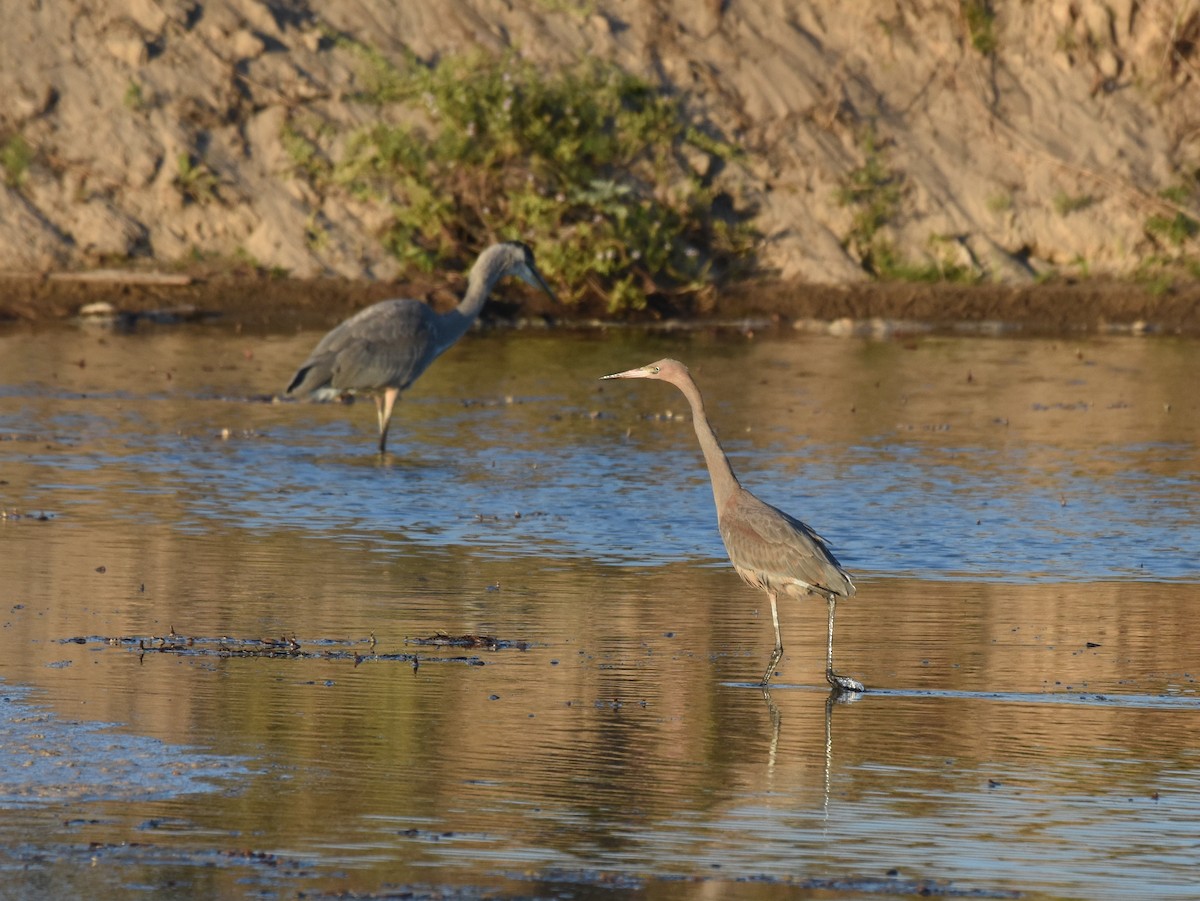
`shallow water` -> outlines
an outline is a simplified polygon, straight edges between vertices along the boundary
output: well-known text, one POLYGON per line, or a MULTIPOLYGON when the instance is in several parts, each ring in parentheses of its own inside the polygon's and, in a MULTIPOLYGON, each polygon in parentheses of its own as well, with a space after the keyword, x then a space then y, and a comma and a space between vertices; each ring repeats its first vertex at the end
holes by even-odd
POLYGON ((472 334, 437 363, 397 408, 388 459, 375 457, 372 405, 269 403, 318 334, 245 334, 215 325, 114 332, 49 325, 0 331, 0 765, 0 898, 50 894, 113 898, 153 890, 168 898, 386 892, 423 886, 539 897, 778 897, 782 890, 851 897, 929 892, 1064 898, 1194 897, 1200 842, 1196 617, 1200 614, 1200 343, 1166 337, 1057 339, 915 336, 887 339, 717 333, 472 334), (824 609, 815 602, 782 607, 786 653, 769 700, 756 687, 772 643, 764 596, 742 585, 724 561, 705 474, 681 395, 662 383, 598 383, 596 376, 671 355, 692 365, 737 472, 749 488, 819 528, 857 580, 858 596, 838 606, 837 666, 872 689, 852 703, 831 704, 823 683, 824 609), (438 633, 494 636, 511 644, 496 650, 415 644, 438 633), (273 657, 254 639, 282 640, 273 657))

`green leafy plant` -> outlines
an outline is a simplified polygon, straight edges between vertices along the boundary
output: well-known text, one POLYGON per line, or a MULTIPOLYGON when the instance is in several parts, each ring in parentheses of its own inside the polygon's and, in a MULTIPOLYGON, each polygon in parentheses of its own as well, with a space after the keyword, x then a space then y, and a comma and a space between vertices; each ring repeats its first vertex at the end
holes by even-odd
POLYGON ((1200 234, 1200 222, 1193 218, 1181 212, 1177 212, 1172 216, 1160 214, 1153 214, 1146 220, 1145 228, 1148 233, 1177 247, 1181 247, 1186 243, 1200 234))
POLYGON ((961 0, 961 11, 973 48, 984 56, 989 56, 995 53, 998 48, 998 41, 995 31, 995 14, 988 0, 961 0))
POLYGON ((903 194, 903 180, 899 173, 893 171, 886 163, 882 146, 873 127, 867 127, 860 136, 860 143, 864 158, 863 164, 850 171, 842 180, 836 197, 840 205, 854 209, 851 228, 846 240, 847 247, 870 268, 869 259, 883 247, 877 238, 879 232, 898 212, 903 194))
POLYGON ((33 150, 21 134, 14 134, 0 145, 0 166, 4 173, 5 183, 10 187, 16 188, 23 184, 34 157, 33 150))
POLYGON ((955 261, 952 255, 953 240, 942 237, 934 236, 929 239, 930 260, 915 262, 900 258, 890 244, 882 244, 877 250, 875 257, 877 273, 881 279, 890 281, 971 283, 979 280, 979 274, 972 268, 955 261))
POLYGON ((977 281, 979 276, 973 269, 954 262, 947 250, 952 241, 935 236, 930 239, 932 260, 925 262, 913 262, 902 257, 892 242, 884 236, 883 230, 899 214, 904 194, 904 177, 889 166, 885 157, 885 147, 873 127, 867 127, 859 137, 864 161, 842 179, 837 196, 840 205, 853 209, 851 227, 843 242, 848 251, 858 259, 865 270, 881 280, 925 282, 944 281, 977 281))
MULTIPOLYGON (((1145 224, 1146 232, 1156 238, 1167 242, 1179 249, 1200 234, 1200 222, 1194 217, 1178 208, 1173 214, 1156 213, 1148 217, 1145 224)), ((1160 197, 1177 207, 1185 207, 1190 203, 1200 198, 1200 192, 1186 184, 1179 184, 1164 189, 1159 192, 1160 197)))
POLYGON ((395 67, 370 48, 352 44, 362 64, 362 102, 380 106, 383 121, 355 132, 339 151, 321 159, 323 138, 303 123, 291 122, 283 137, 297 174, 325 190, 342 190, 362 202, 385 205, 391 218, 382 238, 390 252, 407 266, 426 271, 460 262, 497 237, 523 239, 535 246, 540 267, 559 287, 560 298, 569 303, 591 294, 606 297, 611 311, 643 308, 650 293, 698 292, 751 265, 756 239, 745 216, 711 186, 708 171, 738 155, 735 147, 691 122, 681 101, 608 64, 590 61, 547 76, 513 55, 449 57, 430 67, 411 57, 395 67))
POLYGON ((183 152, 177 156, 177 172, 174 182, 186 200, 198 203, 204 203, 216 198, 216 192, 219 182, 216 176, 204 161, 193 158, 190 154, 183 152))
POLYGON ((536 0, 538 6, 549 12, 562 12, 572 14, 581 18, 594 14, 596 8, 593 0, 536 0))
POLYGON ((993 213, 999 214, 1008 212, 1012 210, 1014 205, 1014 200, 1011 192, 1005 192, 1003 193, 995 193, 988 196, 986 200, 986 204, 989 211, 993 213))
POLYGON ((1074 212, 1088 208, 1095 203, 1095 199, 1090 195, 1070 195, 1060 190, 1053 199, 1053 205, 1057 213, 1064 217, 1074 212))
POLYGON ((135 81, 131 80, 127 85, 123 98, 124 105, 129 109, 135 111, 143 111, 149 107, 143 90, 141 85, 135 81))

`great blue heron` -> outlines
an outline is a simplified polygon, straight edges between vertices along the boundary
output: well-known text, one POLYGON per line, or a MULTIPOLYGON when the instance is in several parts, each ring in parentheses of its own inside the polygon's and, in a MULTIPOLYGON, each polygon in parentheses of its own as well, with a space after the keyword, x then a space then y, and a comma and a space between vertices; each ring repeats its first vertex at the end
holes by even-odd
POLYGON ((835 690, 853 692, 863 691, 865 686, 851 678, 837 674, 833 668, 833 637, 836 599, 855 595, 855 587, 821 537, 803 522, 763 502, 741 486, 705 414, 702 396, 685 365, 673 359, 664 359, 642 367, 601 377, 605 379, 645 378, 666 381, 680 389, 691 407, 693 423, 708 469, 717 512, 719 529, 733 567, 745 582, 768 593, 775 635, 775 646, 761 684, 766 687, 783 653, 777 606, 777 595, 803 596, 813 592, 826 598, 828 610, 828 631, 826 679, 835 690))
POLYGON ((398 395, 415 381, 437 357, 458 341, 475 320, 496 283, 505 276, 515 276, 555 297, 536 267, 531 249, 519 242, 496 243, 482 252, 470 271, 466 292, 456 308, 439 316, 428 304, 412 299, 385 300, 366 308, 327 332, 292 378, 285 392, 296 396, 313 395, 324 398, 353 393, 370 393, 375 399, 379 429, 379 453, 384 455, 391 414, 398 395))

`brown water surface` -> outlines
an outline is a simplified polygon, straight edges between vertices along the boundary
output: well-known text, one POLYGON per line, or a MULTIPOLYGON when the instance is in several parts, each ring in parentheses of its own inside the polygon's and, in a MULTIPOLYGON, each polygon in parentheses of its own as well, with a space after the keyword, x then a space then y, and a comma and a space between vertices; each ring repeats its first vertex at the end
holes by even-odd
POLYGON ((1200 855, 1200 638, 1200 343, 1172 338, 1041 339, 920 336, 880 339, 793 335, 497 332, 471 335, 433 367, 398 408, 387 459, 375 457, 373 407, 269 402, 319 335, 242 333, 214 325, 118 332, 54 326, 0 331, 0 865, 1 897, 257 897, 440 890, 542 897, 851 897, 929 893, 1072 898, 1193 898, 1200 855), (705 475, 681 396, 661 383, 597 383, 596 376, 671 355, 690 363, 744 484, 820 529, 858 581, 858 597, 839 606, 837 665, 870 688, 854 701, 834 704, 823 683, 824 609, 816 602, 782 607, 786 654, 769 697, 755 686, 772 644, 764 596, 742 585, 724 561, 705 475), (413 643, 438 633, 501 638, 499 649, 413 643))

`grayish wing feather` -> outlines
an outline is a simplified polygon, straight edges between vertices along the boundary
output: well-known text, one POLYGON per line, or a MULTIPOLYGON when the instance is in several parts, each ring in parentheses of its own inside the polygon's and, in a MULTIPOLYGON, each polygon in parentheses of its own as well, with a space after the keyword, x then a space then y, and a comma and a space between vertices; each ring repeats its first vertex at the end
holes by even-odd
POLYGON ((719 528, 732 563, 743 578, 756 587, 780 591, 797 582, 846 597, 854 596, 855 588, 822 538, 805 523, 762 501, 744 489, 740 489, 729 502, 719 517, 719 528))
POLYGON ((336 327, 323 337, 307 360, 300 366, 287 389, 288 393, 303 395, 324 388, 331 388, 337 391, 359 391, 378 390, 386 387, 407 388, 437 356, 436 339, 437 314, 426 304, 413 299, 383 301, 365 309, 336 327))

